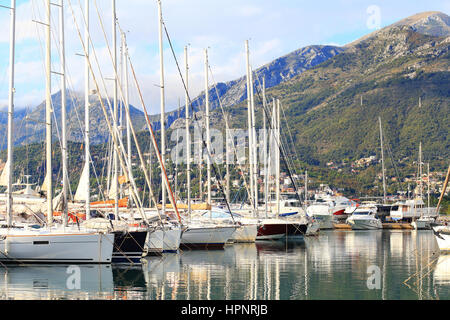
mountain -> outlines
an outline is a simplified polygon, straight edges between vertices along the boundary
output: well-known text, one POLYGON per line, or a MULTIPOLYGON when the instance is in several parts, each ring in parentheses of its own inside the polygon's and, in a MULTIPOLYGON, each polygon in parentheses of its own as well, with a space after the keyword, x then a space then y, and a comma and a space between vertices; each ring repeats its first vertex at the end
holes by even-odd
POLYGON ((362 37, 355 41, 351 43, 346 45, 345 47, 350 47, 377 35, 377 34, 386 32, 395 28, 404 26, 420 34, 433 36, 438 37, 447 37, 450 33, 450 17, 444 13, 436 11, 432 11, 426 12, 419 13, 401 20, 383 28, 375 31, 367 35, 362 37))
MULTIPOLYGON (((380 159, 380 147, 378 117, 382 119, 389 193, 394 193, 399 190, 396 181, 402 177, 411 176, 417 171, 416 164, 419 143, 422 142, 424 162, 430 162, 431 171, 446 170, 450 156, 449 130, 450 118, 450 26, 448 15, 440 12, 425 12, 410 17, 371 33, 341 48, 329 46, 311 46, 282 57, 256 70, 258 77, 265 77, 268 88, 266 94, 268 99, 279 98, 283 107, 281 128, 283 139, 290 142, 286 149, 290 157, 303 169, 307 168, 312 181, 328 183, 358 195, 362 192, 376 194, 380 187, 379 174, 381 170, 379 163, 365 168, 356 168, 351 165, 356 160, 373 155, 380 159)), ((247 113, 245 77, 230 82, 218 84, 219 93, 234 128, 247 128, 247 113)), ((210 87, 210 96, 215 109, 211 113, 211 127, 224 129, 222 115, 214 89, 210 87)), ((93 108, 92 120, 100 124, 92 129, 101 138, 104 131, 103 115, 98 106, 93 108)), ((261 102, 256 94, 256 108, 257 128, 261 127, 262 111, 261 102)), ((136 110, 133 119, 139 128, 144 126, 140 111, 136 110)), ((82 96, 74 104, 81 120, 83 113, 82 96)), ((204 102, 204 93, 193 100, 198 111, 204 102)), ((35 119, 43 119, 42 106, 33 111, 35 119)), ((175 111, 168 114, 168 123, 172 125, 178 116, 175 111)), ((71 127, 80 128, 73 112, 70 117, 71 127)), ((73 139, 81 139, 81 130, 72 129, 73 139)), ((160 118, 156 114, 153 118, 156 130, 160 118)), ((54 96, 56 114, 58 118, 58 99, 54 96)), ((40 140, 28 134, 21 134, 28 139, 40 140)), ((33 127, 27 127, 24 132, 31 131, 33 127)), ((179 116, 184 118, 184 107, 179 116)))
MULTIPOLYGON (((417 158, 419 142, 423 143, 424 160, 431 162, 432 168, 446 168, 450 154, 449 132, 450 116, 450 30, 449 17, 442 13, 430 12, 416 15, 379 30, 345 46, 345 50, 339 54, 289 80, 269 89, 266 96, 281 99, 287 122, 294 139, 294 144, 301 160, 306 164, 324 167, 330 162, 338 163, 347 162, 374 154, 379 155, 379 136, 378 117, 381 117, 385 134, 385 142, 391 150, 396 161, 408 157, 411 164, 417 158)), ((245 103, 230 109, 236 127, 245 126, 245 103)), ((288 135, 287 128, 283 125, 284 136, 288 135)), ((372 182, 376 172, 372 172, 372 182)))
POLYGON ((450 34, 450 17, 443 13, 435 11, 436 12, 425 12, 417 14, 402 20, 392 25, 395 26, 402 26, 402 25, 411 27, 415 31, 422 34, 440 37, 444 36, 445 37, 450 34))
MULTIPOLYGON (((15 145, 22 145, 45 140, 45 101, 30 111, 24 110, 15 113, 15 145)), ((74 92, 67 90, 66 97, 68 140, 75 142, 82 142, 84 131, 84 94, 74 92)), ((100 102, 96 96, 90 96, 91 105, 90 114, 90 138, 92 144, 98 144, 103 143, 107 140, 109 133, 100 102)), ((52 128, 54 139, 57 139, 58 134, 61 130, 61 91, 52 95, 52 103, 54 111, 53 123, 57 122, 52 128)), ((145 118, 143 112, 130 105, 130 112, 133 124, 136 131, 143 130, 145 123, 145 118)), ((6 114, 0 121, 0 134, 2 134, 1 146, 6 149, 6 141, 7 119, 6 114)), ((108 104, 106 98, 103 102, 108 111, 108 104)))

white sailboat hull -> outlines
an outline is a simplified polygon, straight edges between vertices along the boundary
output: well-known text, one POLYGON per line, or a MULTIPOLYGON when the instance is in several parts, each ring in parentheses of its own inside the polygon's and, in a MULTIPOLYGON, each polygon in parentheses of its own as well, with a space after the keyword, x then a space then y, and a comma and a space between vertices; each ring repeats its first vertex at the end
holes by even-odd
POLYGON ((333 216, 328 214, 323 215, 317 214, 312 216, 314 217, 314 219, 318 222, 319 226, 320 229, 323 230, 330 229, 334 229, 333 220, 333 216))
POLYGON ((181 240, 180 246, 186 248, 194 248, 198 247, 211 248, 222 248, 229 239, 231 239, 236 229, 236 226, 189 226, 183 233, 181 240))
POLYGON ((111 263, 114 239, 114 234, 90 233, 59 233, 55 232, 41 233, 31 231, 17 232, 8 235, 5 230, 1 236, 0 245, 0 261, 3 263, 111 263))
POLYGON ((169 229, 165 230, 161 229, 149 233, 147 237, 146 245, 148 254, 156 253, 160 253, 177 252, 179 248, 181 240, 182 232, 181 226, 177 228, 169 229))
POLYGON ((309 223, 307 229, 306 234, 307 236, 311 236, 318 235, 320 229, 321 229, 320 225, 320 221, 319 223, 316 219, 316 221, 309 223))
POLYGON ((255 242, 257 234, 258 228, 257 224, 244 224, 239 227, 236 230, 233 235, 231 239, 234 242, 255 242))

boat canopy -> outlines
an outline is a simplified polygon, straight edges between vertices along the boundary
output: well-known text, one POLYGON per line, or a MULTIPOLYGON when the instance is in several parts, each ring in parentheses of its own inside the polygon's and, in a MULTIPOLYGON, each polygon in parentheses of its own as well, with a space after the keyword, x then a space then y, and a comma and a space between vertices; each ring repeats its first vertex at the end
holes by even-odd
MULTIPOLYGON (((216 210, 212 210, 211 213, 211 218, 215 218, 218 219, 223 218, 223 219, 227 218, 231 218, 230 217, 230 212, 226 211, 216 210)), ((210 212, 208 211, 202 214, 203 217, 208 217, 210 216, 210 212)), ((235 213, 231 213, 233 216, 234 217, 243 217, 239 214, 235 213)))

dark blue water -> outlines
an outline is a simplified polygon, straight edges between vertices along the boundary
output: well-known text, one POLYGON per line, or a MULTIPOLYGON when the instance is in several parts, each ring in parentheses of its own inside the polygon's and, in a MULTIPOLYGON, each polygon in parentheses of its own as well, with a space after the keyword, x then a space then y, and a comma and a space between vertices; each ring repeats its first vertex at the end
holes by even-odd
POLYGON ((190 299, 194 300, 221 299, 271 300, 282 299, 446 299, 450 299, 450 256, 440 255, 432 231, 380 231, 322 231, 320 236, 307 238, 293 242, 274 241, 228 245, 224 250, 212 251, 183 251, 178 254, 168 254, 162 257, 146 258, 142 266, 11 266, 0 268, 0 299, 150 299, 155 300, 190 299))

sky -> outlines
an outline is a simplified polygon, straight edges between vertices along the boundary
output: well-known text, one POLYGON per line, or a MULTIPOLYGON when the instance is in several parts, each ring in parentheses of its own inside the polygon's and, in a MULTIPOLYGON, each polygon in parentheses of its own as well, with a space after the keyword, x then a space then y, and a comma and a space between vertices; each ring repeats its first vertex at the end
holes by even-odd
MULTIPOLYGON (((394 1, 380 0, 325 0, 321 1, 301 0, 162 0, 163 17, 184 77, 184 46, 189 45, 189 90, 192 98, 204 90, 204 49, 208 49, 209 62, 212 72, 209 76, 209 84, 233 80, 245 75, 245 40, 249 40, 251 66, 255 69, 279 57, 305 46, 318 44, 345 45, 375 30, 417 13, 427 11, 440 11, 450 15, 450 0, 398 0, 394 1)), ((160 75, 157 0, 116 0, 118 22, 126 34, 128 48, 147 109, 151 114, 160 113, 160 75)), ((15 109, 32 108, 45 99, 45 37, 45 26, 34 21, 45 22, 45 0, 16 0, 15 109)), ((112 96, 113 78, 114 74, 110 52, 112 44, 112 0, 90 0, 90 31, 94 47, 91 59, 100 87, 105 86, 108 95, 112 96), (100 74, 94 58, 94 51, 99 63, 104 82, 100 81, 100 74)), ((68 90, 84 91, 84 66, 83 51, 78 33, 84 34, 84 22, 82 11, 85 0, 65 0, 65 29, 68 90)), ((184 91, 177 67, 166 38, 164 36, 164 64, 166 112, 177 108, 180 100, 184 102, 184 91)), ((0 99, 0 108, 8 104, 8 88, 10 9, 0 8, 0 99)), ((52 6, 52 71, 59 72, 58 18, 58 6, 52 6)), ((130 75, 130 103, 141 109, 137 90, 131 85, 133 80, 130 75)), ((52 74, 52 93, 59 91, 59 75, 52 74)), ((0 0, 0 5, 9 6, 11 1, 0 0)), ((55 4, 61 0, 51 0, 55 4)))

